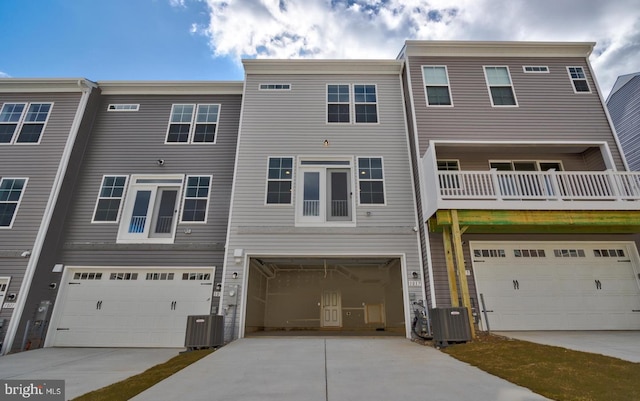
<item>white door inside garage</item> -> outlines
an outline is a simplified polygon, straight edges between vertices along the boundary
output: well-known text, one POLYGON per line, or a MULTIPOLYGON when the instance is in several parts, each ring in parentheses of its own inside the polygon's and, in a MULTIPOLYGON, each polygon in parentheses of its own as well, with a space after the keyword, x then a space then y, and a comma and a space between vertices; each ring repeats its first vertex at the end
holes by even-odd
POLYGON ((57 306, 49 332, 52 337, 52 346, 108 347, 182 347, 184 343, 187 315, 210 314, 213 273, 212 269, 144 269, 76 268, 66 272, 57 306))
POLYGON ((486 316, 481 313, 483 327, 487 329, 486 318, 491 330, 640 330, 640 290, 638 276, 637 253, 634 243, 591 242, 480 242, 472 241, 470 246, 478 298, 484 297, 486 316))

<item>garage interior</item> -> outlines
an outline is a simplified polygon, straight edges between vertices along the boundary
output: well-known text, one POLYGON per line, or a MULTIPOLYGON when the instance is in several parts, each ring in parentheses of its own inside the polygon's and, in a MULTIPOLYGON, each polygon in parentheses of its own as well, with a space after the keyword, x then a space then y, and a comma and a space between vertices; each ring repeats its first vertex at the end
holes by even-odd
POLYGON ((250 258, 249 265, 245 334, 249 336, 258 334, 315 333, 347 335, 405 335, 405 329, 401 262, 399 258, 386 257, 368 258, 316 258, 294 257, 267 257, 263 258, 250 258))

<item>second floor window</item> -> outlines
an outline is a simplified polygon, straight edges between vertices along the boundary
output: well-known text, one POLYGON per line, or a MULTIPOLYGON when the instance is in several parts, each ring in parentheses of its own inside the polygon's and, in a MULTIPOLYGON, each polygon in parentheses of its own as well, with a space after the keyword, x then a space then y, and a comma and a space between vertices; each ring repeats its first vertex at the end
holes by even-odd
POLYGON ((358 158, 358 168, 359 196, 360 204, 385 204, 382 158, 372 158, 364 157, 362 158, 358 158))
POLYGON ((17 210, 22 198, 23 193, 27 182, 27 178, 2 178, 0 181, 0 228, 11 228, 14 221, 17 210))
POLYGON ((187 176, 184 202, 181 222, 206 222, 208 206, 212 177, 210 176, 187 176))
POLYGON ((220 104, 173 104, 166 139, 166 143, 215 143, 219 118, 220 104))
POLYGON ((504 66, 487 66, 489 67, 484 67, 486 79, 490 94, 491 100, 493 106, 517 106, 517 103, 510 76, 508 67, 504 66))
POLYGON ((269 157, 268 162, 267 191, 266 200, 266 204, 291 204, 292 191, 293 165, 293 158, 289 157, 269 157))
POLYGON ((52 107, 52 103, 5 103, 0 110, 0 143, 33 144, 39 143, 50 113, 52 107))
POLYGON ((128 176, 104 176, 95 209, 94 214, 93 222, 116 222, 117 223, 128 176))

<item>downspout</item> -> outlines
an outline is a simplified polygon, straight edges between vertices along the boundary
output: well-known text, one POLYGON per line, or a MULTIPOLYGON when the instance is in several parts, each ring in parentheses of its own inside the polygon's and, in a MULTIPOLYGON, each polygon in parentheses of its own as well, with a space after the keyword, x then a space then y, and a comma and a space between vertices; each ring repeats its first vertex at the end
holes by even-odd
POLYGON ((43 247, 45 238, 50 226, 53 215, 70 160, 73 147, 75 143, 83 116, 92 90, 98 86, 94 83, 84 79, 79 79, 78 85, 82 92, 81 98, 70 131, 52 187, 39 230, 32 248, 31 254, 19 292, 20 295, 7 329, 7 334, 0 355, 4 355, 11 350, 25 306, 28 294, 43 247))

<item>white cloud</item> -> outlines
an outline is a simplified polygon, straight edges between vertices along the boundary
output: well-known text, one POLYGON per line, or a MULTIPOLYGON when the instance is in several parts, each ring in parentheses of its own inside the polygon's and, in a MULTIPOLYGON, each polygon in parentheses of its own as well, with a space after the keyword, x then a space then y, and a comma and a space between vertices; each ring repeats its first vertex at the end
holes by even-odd
MULTIPOLYGON (((243 57, 294 58, 394 58, 406 39, 467 40, 576 41, 593 41, 598 43, 591 60, 604 93, 608 93, 617 76, 638 70, 640 62, 640 0, 423 0, 205 0, 210 14, 209 26, 204 31, 208 35, 213 53, 218 56, 230 56, 238 60, 243 57)), ((184 4, 184 0, 170 0, 174 3, 184 4)))
POLYGON ((0 78, 10 78, 10 75, 1 71, 0 72, 0 78))
POLYGON ((185 0, 169 0, 170 5, 174 7, 186 7, 185 2, 185 0))

